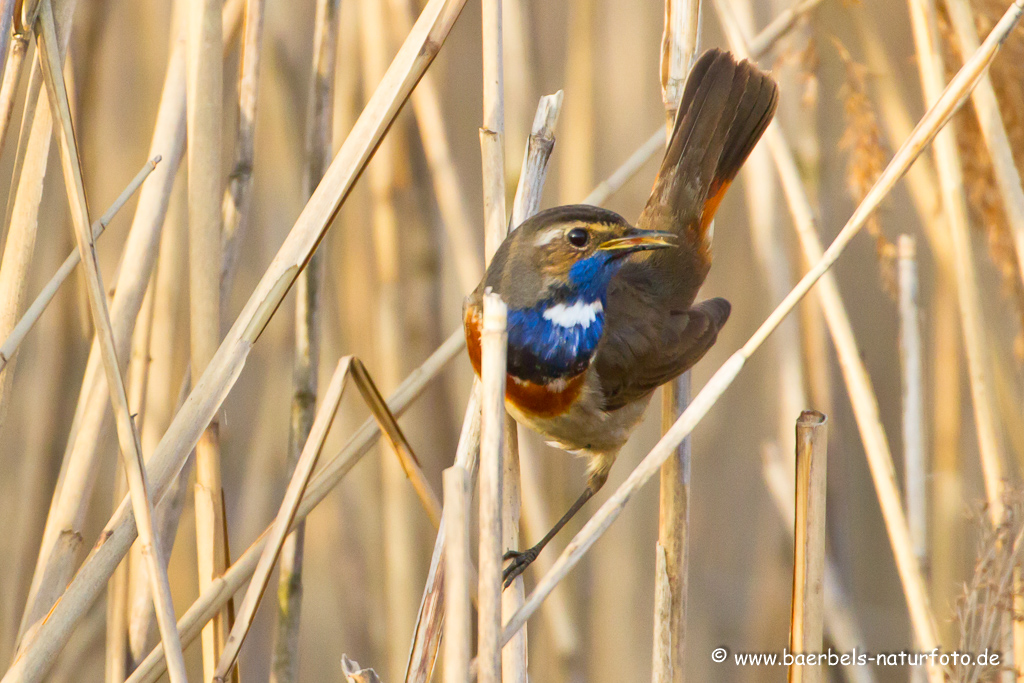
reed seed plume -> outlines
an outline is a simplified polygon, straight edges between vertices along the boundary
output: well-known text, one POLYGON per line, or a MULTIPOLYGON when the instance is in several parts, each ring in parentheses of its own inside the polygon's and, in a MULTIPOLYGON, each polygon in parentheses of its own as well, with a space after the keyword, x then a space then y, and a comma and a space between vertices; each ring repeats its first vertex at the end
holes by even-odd
MULTIPOLYGON (((974 108, 966 107, 952 121, 963 166, 964 180, 973 227, 985 235, 990 259, 1000 276, 1003 296, 1012 304, 1016 312, 1018 331, 1014 341, 1015 355, 1019 361, 1024 361, 1024 282, 1005 205, 994 172, 992 159, 982 134, 974 108)), ((1018 170, 1024 167, 1024 119, 1015 104, 1024 105, 1024 63, 1012 61, 1017 58, 1024 59, 1024 40, 1012 33, 1005 45, 1009 53, 990 74, 1018 170)), ((964 61, 948 13, 940 11, 937 17, 943 48, 942 52, 947 74, 953 71, 964 61)), ((988 0, 973 0, 977 25, 983 32, 991 24, 996 5, 988 0)))
MULTIPOLYGON (((1024 616, 1014 611, 1014 569, 1018 566, 1024 534, 1024 496, 1019 489, 1009 490, 1004 494, 1004 520, 994 529, 989 523, 989 516, 985 510, 977 510, 972 521, 978 533, 977 553, 970 579, 963 585, 963 593, 956 604, 956 621, 959 632, 958 651, 975 653, 1004 651, 1005 641, 1002 637, 1001 626, 1005 619, 1020 620, 1024 616)), ((1005 667, 962 663, 950 668, 951 680, 957 683, 974 683, 998 680, 1005 667)))
MULTIPOLYGON (((839 148, 846 152, 846 185, 848 194, 855 202, 860 202, 877 180, 889 155, 883 144, 883 140, 874 106, 868 94, 868 84, 869 72, 866 66, 856 61, 842 43, 834 38, 833 43, 844 67, 845 78, 838 95, 843 104, 845 128, 839 142, 839 148)), ((892 297, 896 297, 896 246, 885 234, 876 211, 866 222, 865 228, 875 241, 881 279, 884 290, 892 297)))

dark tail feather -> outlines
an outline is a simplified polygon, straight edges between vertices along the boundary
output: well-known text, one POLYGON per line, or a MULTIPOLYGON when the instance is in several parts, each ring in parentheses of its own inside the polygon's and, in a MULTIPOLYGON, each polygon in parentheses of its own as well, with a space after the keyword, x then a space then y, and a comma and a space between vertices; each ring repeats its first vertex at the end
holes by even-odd
POLYGON ((687 81, 667 151, 649 200, 640 221, 643 227, 687 233, 693 244, 702 244, 713 215, 728 186, 772 119, 777 103, 777 87, 771 77, 746 60, 738 63, 729 52, 713 49, 704 53, 693 67, 687 81))

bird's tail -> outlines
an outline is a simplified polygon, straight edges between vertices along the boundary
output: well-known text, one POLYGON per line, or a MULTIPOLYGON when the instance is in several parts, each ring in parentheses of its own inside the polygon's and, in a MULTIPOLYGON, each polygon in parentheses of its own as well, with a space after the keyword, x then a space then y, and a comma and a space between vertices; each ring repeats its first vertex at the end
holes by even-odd
POLYGON ((714 214, 728 186, 772 119, 777 103, 777 86, 770 76, 746 60, 738 63, 729 52, 713 49, 704 53, 693 66, 687 81, 666 153, 650 197, 639 222, 643 227, 674 231, 692 245, 704 251, 710 246, 709 228, 714 214))

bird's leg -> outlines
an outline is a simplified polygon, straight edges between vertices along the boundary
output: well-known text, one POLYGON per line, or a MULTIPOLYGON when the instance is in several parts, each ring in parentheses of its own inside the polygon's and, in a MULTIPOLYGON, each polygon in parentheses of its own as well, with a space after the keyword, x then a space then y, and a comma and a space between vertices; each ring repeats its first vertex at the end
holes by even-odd
POLYGON ((506 589, 537 557, 542 550, 551 540, 603 485, 607 478, 607 472, 603 472, 600 476, 596 474, 588 479, 588 485, 568 510, 537 544, 524 551, 509 550, 503 555, 503 560, 511 560, 510 564, 503 571, 503 584, 506 589))

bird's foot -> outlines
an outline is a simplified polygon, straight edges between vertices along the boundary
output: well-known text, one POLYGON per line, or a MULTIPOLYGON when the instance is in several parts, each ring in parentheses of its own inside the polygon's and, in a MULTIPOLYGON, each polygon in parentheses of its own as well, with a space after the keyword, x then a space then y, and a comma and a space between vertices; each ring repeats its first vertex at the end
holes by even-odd
POLYGON ((503 575, 503 587, 508 588, 517 577, 522 574, 525 570, 537 557, 539 553, 539 549, 534 546, 524 551, 508 550, 503 556, 503 560, 511 562, 504 570, 503 575))

